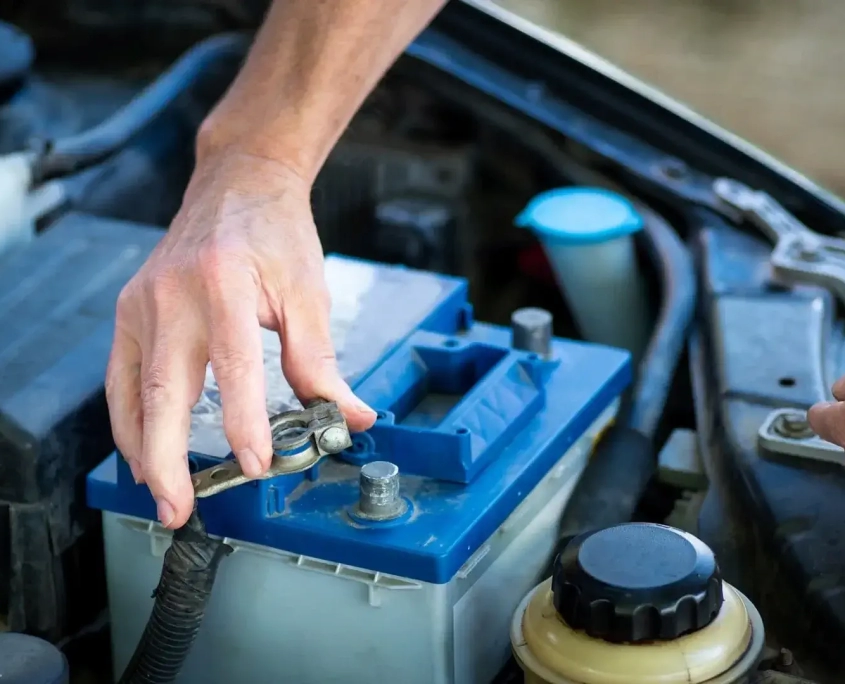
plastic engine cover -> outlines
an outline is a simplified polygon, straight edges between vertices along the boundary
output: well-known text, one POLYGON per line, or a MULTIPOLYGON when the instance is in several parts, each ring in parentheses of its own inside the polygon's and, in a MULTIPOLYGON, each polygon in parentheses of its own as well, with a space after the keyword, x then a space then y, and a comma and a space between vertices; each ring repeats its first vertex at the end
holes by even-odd
POLYGON ((65 216, 29 245, 0 259, 0 517, 0 617, 11 630, 26 631, 57 639, 94 617, 105 606, 102 563, 96 516, 86 509, 82 491, 84 475, 114 448, 102 386, 112 337, 115 305, 120 289, 136 271, 163 233, 159 230, 77 214, 65 216))

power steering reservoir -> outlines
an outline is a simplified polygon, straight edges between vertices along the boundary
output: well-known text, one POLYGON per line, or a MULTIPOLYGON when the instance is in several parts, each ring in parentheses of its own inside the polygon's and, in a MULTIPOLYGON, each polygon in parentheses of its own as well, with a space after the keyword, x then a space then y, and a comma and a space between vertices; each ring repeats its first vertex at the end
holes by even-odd
POLYGON ((758 611, 744 595, 722 580, 714 553, 693 535, 658 524, 630 523, 575 537, 555 560, 553 576, 529 593, 516 611, 511 628, 512 648, 529 684, 740 684, 758 664, 764 643, 764 627, 758 611))

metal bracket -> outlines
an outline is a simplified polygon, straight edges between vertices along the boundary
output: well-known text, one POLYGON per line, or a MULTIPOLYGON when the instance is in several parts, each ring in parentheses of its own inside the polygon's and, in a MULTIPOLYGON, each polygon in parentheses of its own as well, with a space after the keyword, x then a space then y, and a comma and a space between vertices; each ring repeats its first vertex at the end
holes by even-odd
POLYGON ((806 412, 794 409, 778 409, 770 413, 758 431, 758 445, 761 450, 790 457, 837 464, 845 467, 845 450, 818 437, 811 429, 806 417, 806 412))
MULTIPOLYGON (((325 456, 339 453, 352 445, 349 429, 336 403, 317 400, 304 409, 284 412, 270 418, 270 423, 274 453, 270 466, 261 479, 265 479, 302 472, 314 466, 325 456)), ((236 460, 228 460, 198 472, 191 477, 196 498, 204 498, 252 481, 244 474, 236 460)))
MULTIPOLYGON (((839 301, 845 303, 845 240, 823 235, 813 231, 797 219, 766 193, 754 190, 735 180, 722 178, 714 181, 713 190, 719 200, 739 212, 775 244, 770 259, 774 275, 785 283, 820 286, 831 291, 839 301)), ((806 413, 792 409, 779 409, 770 413, 758 432, 758 446, 764 451, 788 456, 833 463, 845 466, 845 450, 816 436, 807 422, 806 413)))
POLYGON ((766 193, 754 190, 737 181, 721 177, 714 182, 713 189, 719 200, 739 212, 766 235, 775 245, 770 260, 775 276, 789 284, 810 284, 830 289, 841 302, 845 302, 845 240, 823 235, 811 230, 797 219, 766 193))

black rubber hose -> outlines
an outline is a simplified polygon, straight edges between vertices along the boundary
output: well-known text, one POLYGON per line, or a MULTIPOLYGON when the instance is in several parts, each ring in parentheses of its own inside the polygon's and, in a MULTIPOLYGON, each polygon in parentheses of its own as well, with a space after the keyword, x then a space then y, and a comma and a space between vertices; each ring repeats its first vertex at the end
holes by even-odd
POLYGON ((638 431, 624 425, 615 425, 603 436, 580 478, 565 509, 560 525, 561 546, 579 534, 630 521, 640 499, 655 471, 654 448, 650 440, 638 431))
POLYGON ((643 494, 657 467, 654 438, 661 417, 665 409, 675 371, 685 347, 687 336, 695 314, 697 287, 694 265, 688 250, 677 234, 662 217, 641 205, 638 210, 645 219, 645 234, 649 253, 659 272, 663 295, 657 322, 642 362, 632 396, 629 411, 621 423, 611 428, 599 443, 568 503, 561 524, 561 539, 565 541, 581 533, 630 521, 643 494))
POLYGON ((695 315, 698 288, 695 267, 689 251, 676 232, 660 215, 643 206, 637 206, 645 222, 644 232, 647 250, 659 274, 662 292, 661 306, 655 327, 639 370, 638 378, 633 395, 628 425, 650 439, 654 438, 660 420, 665 408, 677 366, 684 351, 690 328, 695 315))
POLYGON ((204 72, 222 61, 243 57, 249 46, 249 34, 229 33, 211 37, 197 44, 188 51, 163 74, 141 92, 138 96, 109 118, 89 130, 49 143, 36 162, 34 171, 36 180, 40 181, 77 171, 96 163, 120 150, 136 135, 157 117, 182 94, 191 87, 204 72))
POLYGON ((220 561, 232 551, 231 547, 208 536, 196 507, 186 525, 175 531, 171 545, 165 554, 160 582, 153 594, 155 601, 150 618, 134 654, 118 684, 171 684, 179 674, 200 629, 216 577, 220 561))

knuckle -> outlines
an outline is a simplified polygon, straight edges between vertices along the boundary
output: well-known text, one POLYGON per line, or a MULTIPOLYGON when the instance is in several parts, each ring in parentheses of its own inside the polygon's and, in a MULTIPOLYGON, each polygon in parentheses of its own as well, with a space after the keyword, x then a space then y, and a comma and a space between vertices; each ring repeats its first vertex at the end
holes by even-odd
POLYGON ((324 343, 314 347, 312 360, 316 364, 322 368, 329 367, 334 368, 337 363, 337 357, 333 348, 329 342, 325 341, 324 343))
POLYGON ((141 399, 145 420, 158 414, 163 407, 167 406, 169 394, 168 386, 164 379, 164 375, 163 371, 160 367, 154 366, 150 368, 142 386, 141 395, 141 399))
POLYGON ((119 323, 131 319, 133 311, 135 308, 135 292, 134 283, 130 281, 126 286, 124 286, 118 296, 116 304, 116 318, 119 323))
POLYGON ((150 275, 148 282, 148 290, 150 298, 157 310, 165 309, 172 305, 172 302, 184 292, 184 286, 181 275, 178 269, 168 265, 157 268, 155 272, 150 275))
POLYGON ((228 345, 218 345, 212 344, 209 349, 209 354, 215 377, 219 381, 235 381, 243 379, 251 373, 255 365, 254 360, 244 350, 228 345))
MULTIPOLYGON (((328 317, 331 307, 331 294, 325 282, 294 281, 288 284, 283 293, 282 298, 285 308, 291 308, 303 312, 319 312, 320 316, 328 317)), ((306 317, 312 319, 312 314, 306 317)))
POLYGON ((206 242, 200 249, 196 257, 196 267, 199 280, 208 295, 215 299, 229 301, 248 297, 258 289, 259 281, 255 267, 248 254, 244 253, 240 247, 219 240, 206 242))
POLYGON ((212 285, 218 284, 226 281, 232 269, 233 257, 231 251, 225 245, 218 241, 212 240, 204 243, 199 249, 196 256, 196 268, 204 283, 212 285))

